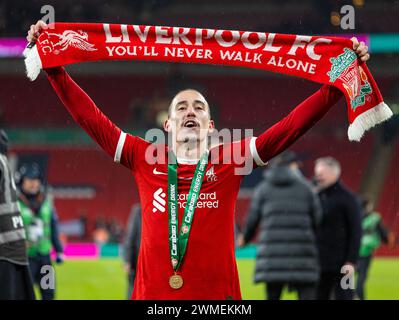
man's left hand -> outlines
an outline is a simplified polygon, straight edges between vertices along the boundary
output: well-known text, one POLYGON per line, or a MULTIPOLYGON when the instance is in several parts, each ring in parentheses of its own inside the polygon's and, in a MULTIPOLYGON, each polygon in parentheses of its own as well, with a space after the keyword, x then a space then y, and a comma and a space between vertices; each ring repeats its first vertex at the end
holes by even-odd
POLYGON ((367 47, 363 41, 362 41, 359 43, 358 39, 356 37, 352 37, 351 40, 353 43, 353 49, 356 53, 358 57, 361 61, 365 62, 370 59, 370 55, 368 52, 368 45, 367 47))

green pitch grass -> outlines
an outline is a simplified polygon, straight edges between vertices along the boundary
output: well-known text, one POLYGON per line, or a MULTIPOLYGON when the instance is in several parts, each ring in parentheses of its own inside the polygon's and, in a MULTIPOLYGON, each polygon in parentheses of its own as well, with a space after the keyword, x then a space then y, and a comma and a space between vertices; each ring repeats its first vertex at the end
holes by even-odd
MULTIPOLYGON (((56 298, 61 300, 66 299, 88 299, 92 300, 105 299, 125 299, 127 286, 126 281, 126 276, 123 270, 121 260, 111 258, 92 261, 88 260, 74 261, 66 261, 62 266, 56 266, 56 279, 57 289, 56 298)), ((368 299, 392 299, 399 300, 399 259, 378 258, 374 260, 372 264, 367 285, 367 293, 368 299)), ((244 299, 252 299, 256 300, 265 298, 265 289, 264 284, 254 285, 252 281, 254 266, 254 260, 250 259, 239 259, 238 264, 242 294, 244 299)), ((296 299, 296 294, 292 293, 284 292, 283 299, 296 299)))

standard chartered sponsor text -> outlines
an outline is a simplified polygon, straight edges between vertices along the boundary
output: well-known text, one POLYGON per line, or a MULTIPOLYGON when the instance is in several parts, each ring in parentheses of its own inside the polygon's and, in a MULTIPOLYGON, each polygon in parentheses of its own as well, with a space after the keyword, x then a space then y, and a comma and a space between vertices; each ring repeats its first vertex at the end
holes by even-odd
MULTIPOLYGON (((215 191, 216 192, 206 193, 200 193, 198 199, 196 206, 196 208, 218 208, 219 206, 219 201, 217 198, 217 192, 215 191)), ((188 194, 179 194, 178 197, 178 202, 179 208, 185 208, 187 204, 187 202, 188 194)))

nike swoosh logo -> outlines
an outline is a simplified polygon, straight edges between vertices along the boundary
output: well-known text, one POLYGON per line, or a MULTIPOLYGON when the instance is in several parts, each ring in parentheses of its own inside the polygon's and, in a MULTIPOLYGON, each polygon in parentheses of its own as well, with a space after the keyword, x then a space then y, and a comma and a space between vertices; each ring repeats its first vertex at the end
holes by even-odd
POLYGON ((161 172, 156 170, 158 169, 154 168, 153 171, 154 174, 157 175, 167 175, 167 173, 161 172))
MULTIPOLYGON (((157 175, 167 175, 167 173, 159 171, 158 172, 156 168, 154 168, 153 171, 154 174, 157 175)), ((188 178, 178 177, 178 179, 185 180, 192 180, 192 178, 188 178)))

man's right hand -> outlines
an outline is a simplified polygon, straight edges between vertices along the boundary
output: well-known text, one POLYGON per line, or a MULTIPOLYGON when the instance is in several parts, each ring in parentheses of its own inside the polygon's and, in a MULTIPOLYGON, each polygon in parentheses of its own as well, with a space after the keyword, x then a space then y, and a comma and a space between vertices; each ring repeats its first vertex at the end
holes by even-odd
POLYGON ((39 20, 35 25, 31 25, 26 38, 29 43, 36 42, 42 31, 43 30, 48 28, 47 24, 41 20, 39 20))

